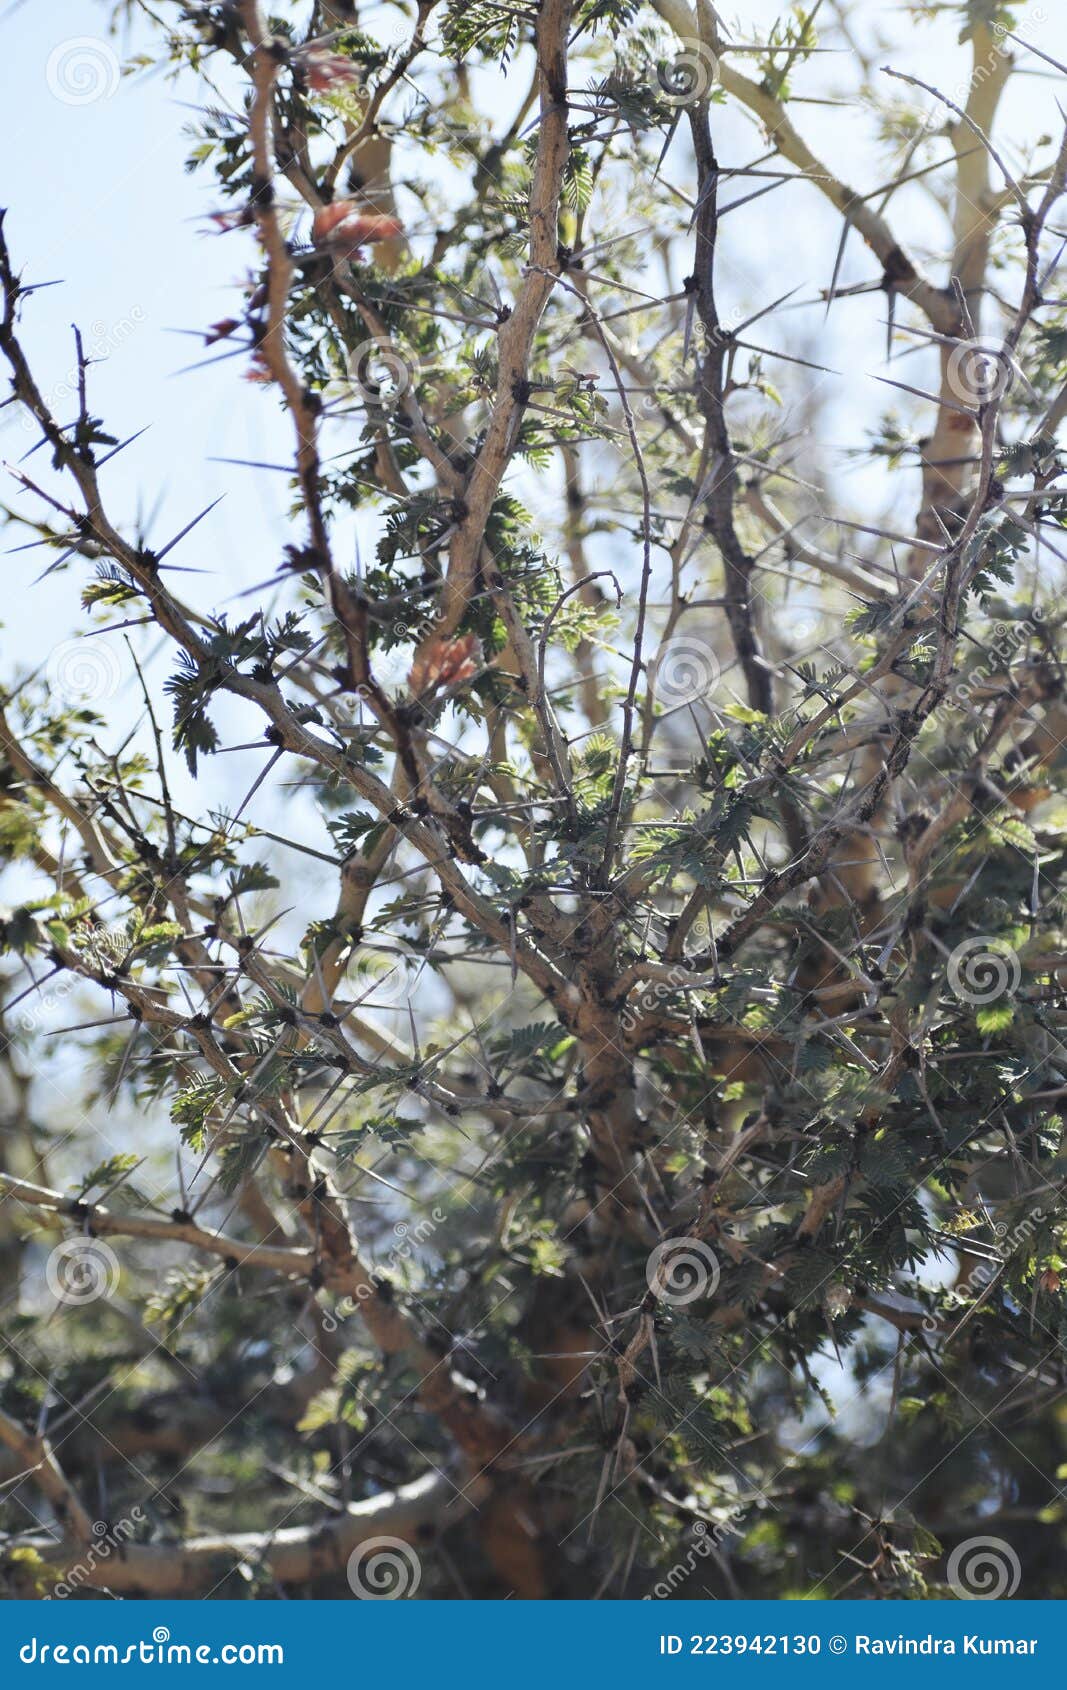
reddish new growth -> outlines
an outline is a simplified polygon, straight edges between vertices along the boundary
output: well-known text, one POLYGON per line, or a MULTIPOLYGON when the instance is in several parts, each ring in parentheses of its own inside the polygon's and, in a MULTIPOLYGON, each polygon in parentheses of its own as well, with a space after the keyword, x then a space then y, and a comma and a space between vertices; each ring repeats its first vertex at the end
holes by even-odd
POLYGON ((354 256, 362 246, 398 237, 403 233, 403 226, 398 220, 389 216, 365 211, 352 199, 340 199, 320 209, 315 216, 312 227, 312 240, 317 245, 324 245, 346 256, 354 256))
POLYGON ((468 679, 474 674, 481 661, 480 641, 474 633, 452 639, 437 639, 415 660, 407 680, 412 693, 419 695, 468 679))
POLYGON ((355 84, 361 80, 363 73, 362 67, 349 59, 324 47, 312 46, 294 56, 294 61, 310 89, 317 91, 331 91, 335 88, 355 84))

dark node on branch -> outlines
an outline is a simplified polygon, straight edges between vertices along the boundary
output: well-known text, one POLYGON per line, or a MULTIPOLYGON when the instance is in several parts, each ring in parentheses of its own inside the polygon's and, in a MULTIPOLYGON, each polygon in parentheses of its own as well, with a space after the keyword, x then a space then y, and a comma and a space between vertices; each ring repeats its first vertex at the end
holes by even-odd
POLYGON ((177 1224, 182 1225, 186 1225, 193 1224, 193 1217, 189 1212, 184 1209, 177 1207, 170 1212, 170 1219, 177 1224))
POLYGON ((321 1025, 326 1028, 336 1028, 340 1024, 337 1016, 333 1012, 325 1011, 320 1014, 319 1019, 321 1025))
POLYGON ((373 1275, 371 1281, 378 1296, 385 1304, 393 1304, 395 1294, 393 1285, 386 1277, 379 1275, 373 1275))
POLYGON ((308 1277, 308 1282, 310 1289, 314 1292, 323 1288, 325 1281, 324 1275, 320 1265, 316 1263, 312 1268, 308 1277))
POLYGON ((257 211, 265 211, 273 205, 274 199, 274 191, 273 186, 269 179, 258 178, 254 177, 251 184, 250 201, 251 206, 257 211))
POLYGON ((230 1256, 225 1259, 224 1266, 226 1271, 232 1273, 236 1272, 240 1265, 238 1260, 235 1256, 230 1256))
POLYGON ((919 808, 908 813, 900 822, 897 829, 897 836, 901 843, 906 846, 918 840, 926 830, 930 823, 930 816, 919 808))
POLYGON ((884 291, 889 292, 915 280, 915 271, 910 261, 899 246, 894 246, 887 255, 883 272, 881 285, 884 291))
POLYGON ((139 1023, 143 1021, 144 1017, 142 1009, 138 1006, 134 1004, 129 1004, 127 1008, 127 1015, 130 1020, 139 1023))

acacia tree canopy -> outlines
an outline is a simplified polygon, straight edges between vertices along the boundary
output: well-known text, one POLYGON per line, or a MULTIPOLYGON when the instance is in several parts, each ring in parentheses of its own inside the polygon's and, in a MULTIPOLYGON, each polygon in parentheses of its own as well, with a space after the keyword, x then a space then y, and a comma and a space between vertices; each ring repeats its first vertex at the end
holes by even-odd
MULTIPOLYGON (((285 425, 283 461, 212 471, 285 483, 292 513, 237 594, 202 500, 180 532, 152 544, 114 493, 119 462, 151 499, 163 476, 140 417, 97 415, 95 362, 78 334, 74 390, 55 401, 30 349, 40 284, 19 250, 32 207, 11 206, 0 237, 1 361, 34 450, 15 467, 11 534, 67 586, 76 646, 6 654, 0 732, 5 1129, 0 1141, 4 1348, 0 1363, 0 1577, 7 1595, 357 1597, 383 1582, 406 1597, 945 1596, 973 1593, 972 1539, 990 1540, 998 1594, 1063 1595, 1065 937, 1064 459, 1067 329, 1058 274, 1067 160, 1052 26, 992 0, 892 7, 894 23, 937 40, 921 77, 883 60, 867 0, 727 17, 704 0, 401 0, 401 4, 128 1, 99 8, 101 75, 124 38, 163 99, 195 92, 188 145, 209 232, 246 270, 219 322, 198 299, 188 325, 285 425), (1038 127, 1009 123, 1022 80, 1038 127), (125 668, 121 708, 101 652, 125 668), (789 254, 819 251, 814 282, 789 254)), ((204 486, 202 441, 188 440, 187 486, 204 486)))

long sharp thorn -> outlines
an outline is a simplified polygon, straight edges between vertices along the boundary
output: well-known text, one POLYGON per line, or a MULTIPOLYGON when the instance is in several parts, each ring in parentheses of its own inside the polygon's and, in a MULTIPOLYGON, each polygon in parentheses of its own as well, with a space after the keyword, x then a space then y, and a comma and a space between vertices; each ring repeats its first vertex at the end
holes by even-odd
POLYGON ((837 286, 843 261, 848 235, 852 225, 850 216, 846 214, 838 247, 831 281, 827 296, 825 317, 828 317, 830 309, 836 296, 837 286))
POLYGON ((157 555, 157 561, 161 561, 183 538, 221 502, 225 495, 221 495, 214 500, 182 529, 157 555))
POLYGON ((145 425, 145 427, 139 430, 125 440, 116 445, 112 450, 99 460, 98 467, 102 467, 142 436, 147 432, 151 425, 145 425))

